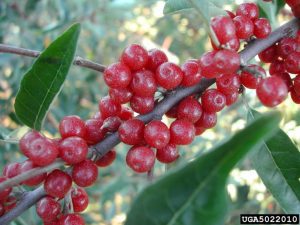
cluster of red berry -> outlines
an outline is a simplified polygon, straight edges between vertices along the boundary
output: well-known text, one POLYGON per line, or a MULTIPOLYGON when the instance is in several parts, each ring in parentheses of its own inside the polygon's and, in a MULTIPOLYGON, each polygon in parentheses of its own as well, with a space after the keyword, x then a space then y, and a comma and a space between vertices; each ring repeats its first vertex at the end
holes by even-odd
MULTIPOLYGON (((11 178, 37 167, 43 167, 51 164, 58 158, 62 159, 69 168, 65 171, 57 169, 49 173, 36 176, 22 182, 23 185, 34 186, 43 183, 46 196, 37 203, 37 213, 46 225, 81 225, 85 223, 78 213, 84 211, 88 205, 88 195, 83 188, 91 185, 96 181, 98 174, 97 166, 102 167, 110 165, 116 157, 116 153, 113 149, 100 159, 94 160, 88 146, 100 143, 109 133, 118 132, 120 140, 124 143, 132 146, 128 152, 126 158, 127 165, 135 171, 139 173, 149 172, 153 167, 156 159, 163 163, 172 163, 180 156, 176 145, 187 145, 191 143, 196 135, 200 135, 207 129, 214 127, 217 122, 217 112, 236 102, 243 86, 252 89, 256 89, 257 96, 264 105, 271 107, 275 106, 282 102, 290 90, 292 98, 296 103, 300 103, 300 76, 295 76, 293 82, 289 73, 300 74, 300 34, 295 38, 286 38, 262 52, 259 56, 262 62, 271 63, 270 70, 271 77, 265 78, 266 74, 265 70, 257 65, 248 65, 239 75, 240 61, 239 50, 241 41, 250 41, 254 38, 266 38, 272 31, 268 20, 264 18, 259 18, 259 11, 257 5, 253 3, 244 3, 239 6, 235 14, 229 11, 227 16, 218 16, 212 19, 211 26, 218 40, 218 46, 212 42, 214 50, 206 53, 198 59, 187 60, 181 67, 168 61, 166 54, 159 49, 146 50, 140 45, 132 44, 123 51, 119 61, 108 66, 104 72, 104 79, 109 88, 109 95, 101 99, 99 103, 99 110, 92 119, 84 121, 76 116, 66 116, 61 121, 59 127, 61 138, 52 140, 45 137, 35 131, 31 131, 22 137, 19 144, 21 152, 29 159, 22 163, 12 163, 5 166, 0 183, 11 178), (202 78, 216 78, 216 87, 205 90, 201 96, 196 94, 185 98, 167 112, 166 116, 175 120, 169 126, 159 120, 154 120, 146 125, 137 118, 133 118, 134 112, 138 114, 147 114, 153 110, 161 95, 172 94, 172 90, 180 86, 185 87, 193 86, 200 82, 202 78), (61 203, 63 201, 68 210, 62 210, 61 203), (71 187, 74 181, 77 187, 71 187)), ((15 206, 17 200, 11 193, 13 188, 8 188, 0 192, 0 216, 15 206)))

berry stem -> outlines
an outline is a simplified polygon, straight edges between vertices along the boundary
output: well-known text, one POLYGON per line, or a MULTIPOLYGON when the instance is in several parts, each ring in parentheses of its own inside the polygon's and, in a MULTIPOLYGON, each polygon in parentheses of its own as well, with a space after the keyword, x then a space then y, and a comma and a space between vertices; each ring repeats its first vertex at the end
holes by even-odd
MULTIPOLYGON (((202 79, 200 83, 191 87, 183 88, 178 88, 174 91, 172 91, 172 95, 167 95, 165 99, 157 104, 153 111, 145 115, 138 116, 137 118, 141 120, 145 123, 149 123, 153 119, 163 115, 170 109, 184 98, 192 94, 201 93, 214 83, 215 79, 202 79)), ((268 36, 268 38, 256 40, 247 46, 240 54, 242 65, 240 66, 245 66, 249 60, 265 49, 269 47, 284 37, 293 36, 300 27, 300 22, 298 19, 294 19, 289 22, 281 26, 268 36)), ((45 195, 43 188, 42 186, 32 191, 25 193, 17 206, 13 209, 1 217, 0 218, 0 225, 8 225, 13 219, 17 217, 37 202, 41 198, 45 195)), ((117 133, 112 133, 101 142, 91 147, 90 152, 94 150, 97 154, 97 158, 101 158, 116 145, 120 143, 120 141, 117 133)), ((0 45, 0 52, 5 52, 14 54, 23 55, 34 57, 38 57, 33 55, 35 51, 31 51, 20 54, 24 51, 3 51, 3 45, 0 45)), ((105 67, 99 64, 95 64, 100 66, 98 72, 100 68, 104 69, 105 67)), ((85 66, 89 69, 93 67, 85 66)))

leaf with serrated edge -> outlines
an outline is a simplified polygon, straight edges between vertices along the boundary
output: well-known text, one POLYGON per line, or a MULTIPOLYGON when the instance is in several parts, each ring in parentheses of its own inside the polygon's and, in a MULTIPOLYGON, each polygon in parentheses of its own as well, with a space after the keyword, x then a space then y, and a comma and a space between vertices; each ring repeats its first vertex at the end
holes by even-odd
MULTIPOLYGON (((265 185, 286 213, 300 213, 300 180, 299 182, 300 174, 300 153, 286 133, 279 129, 269 140, 264 143, 262 147, 255 149, 249 156, 252 164, 265 185)), ((257 112, 252 109, 249 113, 248 117, 250 121, 259 116, 257 112)))
POLYGON ((218 225, 224 224, 225 218, 227 213, 228 201, 225 187, 227 179, 229 173, 239 160, 249 151, 261 143, 262 140, 268 138, 277 130, 280 119, 279 113, 272 113, 264 115, 256 120, 243 130, 238 133, 225 143, 219 146, 214 150, 207 153, 196 159, 185 166, 168 174, 152 185, 146 188, 136 199, 127 217, 125 225, 138 225, 142 224, 153 225, 218 225))
POLYGON ((21 82, 20 88, 17 94, 14 107, 18 118, 26 125, 36 130, 40 130, 45 117, 53 101, 60 91, 67 75, 75 54, 78 39, 80 31, 80 24, 75 24, 66 31, 46 48, 37 59, 31 68, 24 76, 21 82))

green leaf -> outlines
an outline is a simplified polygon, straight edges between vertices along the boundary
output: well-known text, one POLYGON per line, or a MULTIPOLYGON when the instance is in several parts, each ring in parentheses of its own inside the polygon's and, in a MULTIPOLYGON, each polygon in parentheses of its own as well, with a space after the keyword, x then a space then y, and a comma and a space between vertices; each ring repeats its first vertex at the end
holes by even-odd
POLYGON ((231 170, 242 157, 249 151, 261 143, 262 140, 269 137, 277 130, 280 117, 278 113, 271 113, 261 117, 233 137, 225 143, 217 147, 216 149, 205 154, 183 167, 168 174, 154 184, 146 188, 136 199, 127 217, 126 225, 138 225, 142 224, 153 225, 215 225, 224 224, 228 206, 227 195, 225 187, 228 175, 231 170))
POLYGON ((74 24, 51 44, 50 44, 48 48, 44 50, 35 62, 32 67, 24 76, 21 82, 20 88, 17 94, 15 102, 15 110, 18 117, 24 124, 34 129, 39 130, 41 129, 43 121, 51 104, 60 91, 73 61, 74 55, 76 50, 77 42, 80 31, 80 24, 74 24))
MULTIPOLYGON (((299 182, 300 174, 300 152, 285 132, 279 129, 269 140, 265 142, 263 146, 254 150, 250 156, 251 162, 265 185, 286 213, 300 213, 300 180, 299 182)), ((250 121, 257 117, 260 114, 255 111, 251 111, 249 114, 250 121)))

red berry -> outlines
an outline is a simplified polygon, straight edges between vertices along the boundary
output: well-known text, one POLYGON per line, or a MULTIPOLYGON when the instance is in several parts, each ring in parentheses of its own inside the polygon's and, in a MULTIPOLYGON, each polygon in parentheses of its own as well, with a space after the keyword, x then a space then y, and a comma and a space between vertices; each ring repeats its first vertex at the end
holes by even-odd
POLYGON ((271 27, 269 20, 265 18, 261 18, 254 20, 254 34, 257 38, 262 39, 268 37, 272 30, 271 27))
POLYGON ((236 74, 221 74, 216 80, 217 89, 224 94, 230 94, 239 90, 240 86, 241 85, 239 76, 236 74))
POLYGON ((195 129, 194 125, 190 122, 186 120, 182 120, 178 119, 173 122, 172 123, 170 127, 170 143, 178 145, 186 145, 190 144, 193 140, 195 136, 195 129))
POLYGON ((268 48, 264 50, 260 53, 258 55, 261 61, 265 63, 271 63, 277 59, 278 58, 277 51, 277 46, 275 45, 273 45, 268 48))
POLYGON ((88 151, 88 146, 85 141, 82 138, 78 137, 70 137, 61 141, 59 145, 60 156, 66 163, 70 165, 78 163, 82 161, 86 158, 88 151))
POLYGON ((239 50, 240 46, 240 42, 238 38, 236 37, 235 37, 231 39, 226 43, 223 45, 227 48, 225 49, 229 49, 229 50, 237 52, 239 50))
POLYGON ((89 200, 88 195, 84 189, 79 187, 77 188, 73 188, 71 191, 71 195, 73 206, 74 211, 75 213, 82 212, 86 209, 89 203, 89 200))
POLYGON ((36 211, 39 217, 45 222, 50 222, 56 220, 59 214, 60 214, 61 208, 60 204, 51 197, 46 196, 37 202, 36 207, 36 211))
POLYGON ((4 215, 5 211, 5 207, 1 202, 0 204, 0 217, 4 215))
POLYGON ((5 211, 6 213, 13 209, 17 204, 18 199, 14 196, 12 195, 10 195, 6 200, 4 205, 5 209, 5 211))
POLYGON ((122 122, 122 121, 119 117, 115 116, 111 116, 113 117, 109 117, 105 119, 101 128, 105 133, 109 132, 113 132, 117 131, 122 122))
POLYGON ((178 105, 173 106, 167 113, 166 111, 166 116, 169 118, 177 118, 177 113, 178 105))
POLYGON ((300 2, 299 4, 293 7, 292 6, 292 11, 295 17, 300 18, 300 2))
MULTIPOLYGON (((3 189, 5 190, 0 191, 0 202, 5 202, 12 190, 12 188, 10 187, 8 188, 3 189)), ((5 177, 0 177, 0 183, 1 183, 7 180, 7 178, 5 177)))
POLYGON ((231 19, 235 18, 236 16, 232 11, 226 10, 225 10, 231 19))
POLYGON ((194 123, 199 120, 199 119, 201 116, 203 110, 201 105, 196 99, 188 97, 181 101, 177 109, 177 118, 180 119, 185 119, 193 123, 194 123))
POLYGON ((133 115, 134 113, 131 108, 124 106, 122 106, 121 111, 119 115, 119 117, 120 119, 125 121, 133 118, 133 115))
POLYGON ((299 0, 285 0, 286 3, 292 8, 299 4, 299 0))
MULTIPOLYGON (((35 186, 41 183, 46 177, 46 173, 40 175, 38 175, 25 181, 23 181, 23 184, 30 186, 35 186)), ((27 160, 21 164, 20 169, 20 174, 24 173, 28 171, 37 167, 36 164, 35 166, 31 160, 27 160)))
POLYGON ((143 97, 134 95, 131 99, 130 104, 131 108, 136 112, 140 114, 146 114, 152 111, 154 107, 154 98, 153 96, 147 97, 143 97))
POLYGON ((253 35, 254 27, 253 23, 250 18, 249 18, 245 16, 236 16, 233 20, 234 24, 236 28, 236 34, 239 39, 248 39, 253 35))
POLYGON ((183 72, 183 79, 181 85, 186 87, 195 85, 196 84, 200 81, 202 77, 201 70, 199 62, 197 62, 194 60, 187 60, 181 67, 181 68, 183 72))
POLYGON ((86 160, 74 165, 72 172, 72 177, 74 181, 78 186, 82 187, 86 187, 90 186, 97 180, 98 174, 98 169, 96 165, 90 160, 86 159, 86 160))
POLYGON ((95 164, 100 167, 106 167, 112 164, 113 162, 116 158, 116 151, 113 149, 108 152, 103 156, 99 159, 95 161, 95 164))
POLYGON ((162 64, 168 61, 168 58, 164 52, 158 49, 152 49, 148 51, 148 61, 147 68, 152 71, 155 72, 158 67, 162 64))
POLYGON ((126 144, 131 145, 137 145, 142 143, 143 142, 143 138, 144 128, 145 126, 143 122, 137 119, 131 119, 127 121, 126 121, 119 127, 118 131, 120 140, 126 144))
POLYGON ((299 96, 300 94, 300 75, 297 75, 294 79, 294 84, 293 82, 294 89, 296 92, 296 94, 297 92, 299 96))
POLYGON ((104 72, 104 79, 107 85, 111 88, 126 88, 130 83, 132 79, 132 75, 130 69, 125 65, 119 62, 112 64, 107 67, 104 72))
POLYGON ((293 82, 289 73, 283 72, 285 73, 277 73, 272 75, 272 76, 276 76, 281 78, 285 83, 288 88, 289 91, 293 86, 293 82))
POLYGON ((118 116, 121 110, 121 105, 118 103, 112 100, 109 96, 106 96, 102 98, 99 103, 99 110, 101 113, 103 119, 105 119, 112 116, 118 116))
POLYGON ((300 104, 300 95, 294 90, 296 89, 291 89, 291 90, 290 94, 292 99, 294 103, 299 104, 300 104))
POLYGON ((225 95, 216 89, 208 89, 202 94, 201 99, 203 110, 206 112, 212 113, 213 112, 218 112, 222 110, 225 107, 226 101, 225 95))
POLYGON ((24 155, 28 157, 30 150, 32 142, 32 141, 43 137, 39 132, 35 131, 29 131, 20 139, 19 144, 20 149, 24 155))
POLYGON ((49 174, 46 179, 44 185, 45 192, 49 195, 55 198, 62 198, 67 194, 70 189, 72 185, 72 180, 70 176, 66 173, 60 170, 56 169, 49 174))
POLYGON ((283 60, 278 60, 280 59, 273 61, 270 65, 269 69, 269 73, 272 75, 276 73, 279 73, 286 72, 285 64, 283 60))
POLYGON ((147 144, 155 148, 162 148, 166 146, 169 142, 170 138, 170 133, 168 127, 162 122, 158 120, 153 120, 145 127, 144 132, 144 138, 147 144))
POLYGON ((86 132, 85 123, 77 116, 73 115, 71 116, 66 116, 60 121, 59 128, 60 133, 63 139, 64 138, 65 138, 73 136, 77 136, 83 138, 85 138, 86 132))
POLYGON ((129 102, 132 96, 132 93, 130 89, 128 88, 124 88, 122 89, 118 88, 114 89, 110 88, 109 91, 109 95, 113 101, 117 102, 115 103, 123 104, 129 102))
POLYGON ((210 51, 212 52, 208 52, 202 55, 200 59, 200 66, 202 69, 202 75, 206 78, 215 78, 218 74, 214 60, 215 54, 216 56, 217 51, 210 51))
POLYGON ((90 119, 85 122, 86 130, 86 135, 85 139, 88 144, 91 145, 95 144, 99 142, 104 138, 105 134, 105 133, 101 128, 103 124, 103 121, 99 119, 90 119))
POLYGON ((63 215, 59 220, 58 224, 61 225, 85 225, 85 223, 83 219, 80 215, 76 214, 66 214, 68 215, 63 215))
POLYGON ((232 105, 237 101, 239 96, 239 92, 232 92, 234 93, 227 94, 225 95, 226 99, 226 106, 228 106, 232 105))
POLYGON ((259 16, 259 11, 258 6, 254 3, 243 3, 242 5, 241 3, 237 9, 236 14, 238 16, 243 15, 241 16, 246 16, 248 18, 252 20, 257 19, 259 16))
POLYGON ((176 65, 176 64, 168 62, 161 64, 156 71, 155 77, 157 81, 158 84, 162 87, 168 90, 170 90, 176 88, 181 82, 183 78, 183 73, 179 66, 176 65))
POLYGON ((277 47, 277 54, 282 58, 286 58, 288 55, 297 50, 298 44, 296 40, 292 38, 288 37, 287 38, 283 38, 279 43, 277 47))
POLYGON ((206 129, 213 128, 217 123, 217 114, 215 113, 208 113, 204 111, 202 114, 201 118, 195 123, 195 127, 202 127, 206 129))
POLYGON ((233 22, 231 18, 227 16, 217 16, 213 18, 212 17, 211 24, 210 22, 212 28, 214 31, 221 45, 223 45, 225 44, 232 39, 236 37, 236 30, 233 22))
POLYGON ((178 148, 177 150, 176 145, 172 144, 169 144, 163 148, 159 149, 157 149, 156 156, 157 160, 163 163, 171 163, 178 159, 179 155, 178 148))
POLYGON ((125 49, 122 54, 120 59, 122 60, 120 61, 127 65, 130 69, 135 71, 143 68, 147 65, 148 59, 148 52, 140 45, 136 44, 132 44, 126 48, 125 49))
POLYGON ((3 176, 8 177, 6 178, 11 178, 16 176, 20 174, 20 171, 21 163, 13 162, 14 163, 7 164, 3 169, 3 176))
POLYGON ((287 96, 288 92, 288 89, 286 85, 282 79, 276 76, 272 76, 265 79, 261 81, 256 90, 256 93, 259 99, 262 103, 264 105, 269 107, 273 107, 279 104, 285 100, 287 96))
MULTIPOLYGON (((246 87, 250 89, 256 89, 257 85, 258 85, 262 78, 261 75, 256 74, 254 75, 249 72, 245 70, 244 69, 241 73, 240 79, 241 83, 242 84, 246 87)), ((266 76, 266 72, 265 71, 262 67, 254 64, 248 66, 249 68, 254 70, 258 72, 264 76, 266 76)))
POLYGON ((40 166, 45 166, 51 164, 57 157, 59 152, 57 147, 55 143, 48 139, 43 137, 41 137, 34 140, 32 140, 31 144, 29 147, 29 151, 27 152, 27 156, 35 165, 40 166))
POLYGON ((284 62, 284 65, 286 69, 289 73, 291 73, 295 74, 300 73, 300 52, 291 52, 293 53, 289 54, 284 62))
POLYGON ((142 70, 135 72, 133 75, 133 79, 131 83, 131 88, 134 94, 140 96, 144 97, 153 96, 156 91, 157 87, 157 86, 154 75, 155 74, 148 70, 142 70))
POLYGON ((149 148, 144 146, 137 146, 139 147, 133 146, 127 153, 126 158, 126 162, 128 166, 136 172, 138 173, 142 173, 147 172, 153 168, 155 161, 155 155, 153 151, 149 148))
POLYGON ((224 49, 226 50, 221 50, 216 53, 214 57, 214 65, 216 66, 216 70, 221 74, 222 73, 234 73, 239 69, 240 65, 240 57, 238 53, 234 51, 228 50, 224 49))

